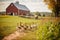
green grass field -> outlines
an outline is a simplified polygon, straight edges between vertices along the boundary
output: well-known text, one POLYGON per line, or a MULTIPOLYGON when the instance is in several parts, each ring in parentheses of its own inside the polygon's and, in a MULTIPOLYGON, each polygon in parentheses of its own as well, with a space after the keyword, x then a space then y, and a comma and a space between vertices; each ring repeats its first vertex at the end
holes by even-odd
MULTIPOLYGON (((36 20, 36 19, 27 19, 27 18, 22 18, 17 16, 2 16, 2 15, 0 15, 0 39, 3 38, 5 36, 9 35, 9 34, 13 33, 14 31, 16 31, 16 26, 17 26, 17 23, 23 22, 23 23, 28 23, 28 24, 31 24, 33 22, 37 23, 39 25, 37 26, 37 30, 34 31, 33 32, 31 31, 29 33, 27 33, 27 35, 21 38, 18 38, 17 40, 54 40, 54 38, 58 38, 58 40, 59 40, 60 37, 60 35, 59 38, 58 38, 58 36, 60 32, 59 31, 60 31, 59 28, 60 27, 60 24, 58 24, 59 20, 57 21, 57 23, 54 23, 53 21, 56 21, 56 19, 53 18, 53 19, 50 19, 50 18, 44 18, 40 20, 36 20), (52 32, 53 29, 53 32, 52 32), (49 29, 49 28, 51 28, 49 29), (52 23, 53 22, 53 23, 52 23)), ((59 19, 59 18, 58 19, 59 19)))
POLYGON ((39 20, 31 19, 23 18, 16 16, 0 16, 0 33, 1 31, 0 36, 6 36, 12 33, 16 30, 17 24, 18 23, 22 22, 25 23, 31 24, 33 22, 37 23, 38 21, 39 23, 39 20))

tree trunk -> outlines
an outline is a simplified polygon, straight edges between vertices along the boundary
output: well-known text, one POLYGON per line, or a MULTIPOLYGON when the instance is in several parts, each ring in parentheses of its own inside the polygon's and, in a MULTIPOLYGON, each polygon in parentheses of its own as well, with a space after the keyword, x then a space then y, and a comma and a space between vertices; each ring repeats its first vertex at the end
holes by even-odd
POLYGON ((56 13, 55 12, 55 17, 60 17, 59 13, 60 9, 60 0, 57 0, 55 7, 56 13))
POLYGON ((59 11, 60 7, 56 4, 54 8, 53 7, 53 11, 55 15, 55 17, 59 17, 60 15, 59 16, 59 11))

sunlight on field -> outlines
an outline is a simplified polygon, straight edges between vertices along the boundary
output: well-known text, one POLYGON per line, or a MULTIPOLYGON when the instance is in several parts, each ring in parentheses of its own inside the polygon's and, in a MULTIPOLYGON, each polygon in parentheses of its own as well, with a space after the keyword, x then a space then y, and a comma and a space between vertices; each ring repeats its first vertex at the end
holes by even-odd
MULTIPOLYGON (((27 35, 21 38, 18 38, 18 40, 22 39, 21 40, 43 40, 44 39, 43 36, 46 37, 48 35, 49 37, 50 33, 53 33, 54 34, 53 32, 50 32, 49 34, 46 33, 50 31, 47 29, 47 27, 52 27, 53 28, 56 25, 54 23, 56 20, 58 23, 60 20, 59 18, 51 18, 51 17, 45 17, 45 18, 42 17, 41 19, 37 20, 36 19, 28 19, 28 18, 23 18, 18 16, 2 16, 0 15, 0 37, 3 37, 8 35, 14 32, 14 31, 16 31, 17 23, 23 22, 23 23, 28 23, 28 24, 31 24, 32 22, 34 22, 38 24, 37 28, 39 29, 36 30, 29 33, 27 33, 27 35), (44 35, 42 36, 42 33, 44 33, 44 35), (53 22, 53 24, 50 23, 53 22), (47 35, 46 34, 47 34, 47 35)), ((56 29, 55 32, 57 31, 57 32, 59 32, 59 30, 55 28, 56 29)), ((57 33, 55 36, 58 35, 57 33)), ((59 26, 59 25, 58 25, 59 26)), ((56 26, 57 27, 57 26, 56 26)), ((45 40, 46 40, 46 39, 45 40)))
POLYGON ((21 23, 20 22, 31 24, 29 23, 36 22, 34 23, 39 22, 39 20, 31 19, 23 18, 16 16, 0 16, 0 28, 1 34, 2 36, 6 35, 4 36, 11 34, 9 33, 13 33, 16 29, 17 25, 17 23, 21 23))

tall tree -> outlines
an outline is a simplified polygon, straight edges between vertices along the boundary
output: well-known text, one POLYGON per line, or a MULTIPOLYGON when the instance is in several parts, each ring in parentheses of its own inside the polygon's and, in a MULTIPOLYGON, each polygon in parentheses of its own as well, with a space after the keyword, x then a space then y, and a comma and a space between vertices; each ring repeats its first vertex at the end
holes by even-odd
POLYGON ((55 15, 55 17, 59 17, 59 13, 60 7, 60 0, 44 0, 44 1, 48 6, 49 9, 52 10, 52 11, 55 15))

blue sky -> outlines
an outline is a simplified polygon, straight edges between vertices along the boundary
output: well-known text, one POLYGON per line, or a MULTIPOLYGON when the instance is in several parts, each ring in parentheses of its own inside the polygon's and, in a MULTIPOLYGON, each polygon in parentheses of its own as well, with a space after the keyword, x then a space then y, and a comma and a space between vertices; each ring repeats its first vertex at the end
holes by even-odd
POLYGON ((12 2, 20 1, 19 2, 19 3, 25 5, 29 8, 31 12, 39 11, 40 12, 52 12, 48 9, 47 5, 42 1, 44 0, 0 0, 0 11, 5 11, 6 7, 12 2))

